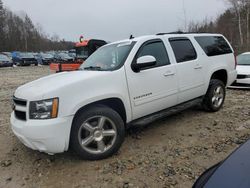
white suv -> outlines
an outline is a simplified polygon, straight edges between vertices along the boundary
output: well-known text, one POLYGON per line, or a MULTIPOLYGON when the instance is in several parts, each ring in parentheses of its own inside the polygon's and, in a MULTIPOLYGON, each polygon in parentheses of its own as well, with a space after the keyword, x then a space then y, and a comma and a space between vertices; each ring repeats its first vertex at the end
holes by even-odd
POLYGON ((112 155, 119 149, 124 139, 126 126, 148 122, 153 119, 160 118, 181 107, 185 108, 200 102, 207 111, 217 111, 222 107, 225 97, 225 87, 231 84, 236 79, 235 60, 232 47, 222 35, 216 34, 159 34, 157 35, 140 37, 112 43, 99 48, 95 53, 88 58, 78 71, 55 74, 42 78, 19 87, 14 93, 13 102, 13 112, 11 116, 11 123, 13 132, 27 147, 51 154, 67 151, 69 146, 83 158, 93 160, 102 159, 112 155))

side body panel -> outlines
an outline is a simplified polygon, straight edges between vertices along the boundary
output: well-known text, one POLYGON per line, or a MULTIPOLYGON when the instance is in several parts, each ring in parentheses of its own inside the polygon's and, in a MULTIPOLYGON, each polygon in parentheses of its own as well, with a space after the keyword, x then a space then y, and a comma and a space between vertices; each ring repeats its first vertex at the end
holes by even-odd
MULTIPOLYGON (((175 64, 173 64, 152 68, 138 72, 134 72, 131 68, 131 64, 137 52, 143 43, 147 41, 146 39, 138 42, 137 43, 134 48, 131 52, 128 59, 129 59, 125 65, 126 74, 131 103, 132 112, 132 116, 133 120, 150 114, 167 108, 173 106, 177 104, 177 97, 178 89, 177 82, 178 78, 177 77, 175 64)), ((170 47, 166 46, 167 52, 170 47)), ((154 39, 159 39, 159 37, 155 37, 154 39)))

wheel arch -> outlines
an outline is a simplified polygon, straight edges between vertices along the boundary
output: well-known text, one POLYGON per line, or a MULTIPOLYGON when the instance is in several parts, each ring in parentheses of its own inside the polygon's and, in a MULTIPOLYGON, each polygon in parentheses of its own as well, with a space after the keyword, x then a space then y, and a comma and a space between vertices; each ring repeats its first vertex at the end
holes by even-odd
POLYGON ((127 118, 127 114, 125 106, 123 102, 120 98, 114 97, 110 98, 108 98, 100 100, 93 102, 92 102, 81 107, 77 110, 75 114, 73 119, 73 123, 74 123, 74 119, 78 116, 77 115, 88 108, 90 108, 92 106, 101 105, 106 106, 112 109, 118 113, 121 117, 125 124, 126 124, 127 118))
POLYGON ((210 81, 213 79, 217 79, 223 82, 225 86, 227 85, 228 81, 228 74, 226 69, 221 69, 214 71, 211 76, 210 81))

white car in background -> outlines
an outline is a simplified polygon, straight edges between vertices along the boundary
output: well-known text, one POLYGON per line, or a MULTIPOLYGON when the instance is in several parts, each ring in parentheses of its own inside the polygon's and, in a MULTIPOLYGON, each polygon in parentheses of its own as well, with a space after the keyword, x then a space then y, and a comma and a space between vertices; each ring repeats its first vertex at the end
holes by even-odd
POLYGON ((237 80, 229 87, 232 88, 242 88, 242 89, 246 88, 250 88, 250 52, 246 52, 246 53, 241 54, 238 56, 237 57, 237 63, 238 61, 237 68, 237 80))

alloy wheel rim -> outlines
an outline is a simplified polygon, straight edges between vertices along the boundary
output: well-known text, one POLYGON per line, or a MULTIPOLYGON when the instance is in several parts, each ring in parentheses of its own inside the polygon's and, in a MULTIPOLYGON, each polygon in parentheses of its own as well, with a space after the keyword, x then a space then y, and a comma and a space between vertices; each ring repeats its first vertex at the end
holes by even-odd
POLYGON ((223 102, 224 98, 224 92, 222 87, 221 86, 217 86, 214 90, 213 96, 212 98, 212 102, 213 106, 217 108, 221 106, 223 102))
POLYGON ((92 154, 101 154, 105 152, 111 148, 114 144, 117 137, 117 130, 115 124, 112 120, 107 117, 103 116, 95 116, 88 119, 83 123, 79 129, 78 136, 78 140, 82 148, 86 151, 92 154))

